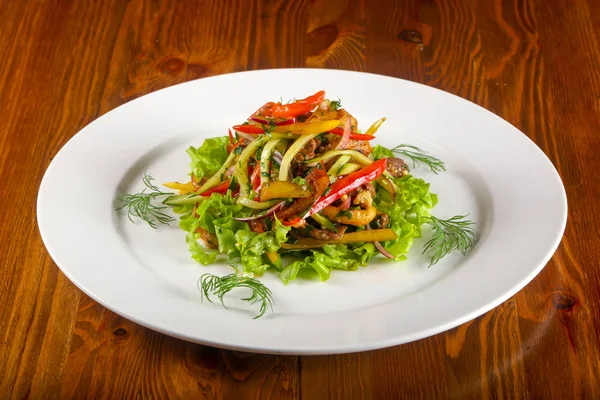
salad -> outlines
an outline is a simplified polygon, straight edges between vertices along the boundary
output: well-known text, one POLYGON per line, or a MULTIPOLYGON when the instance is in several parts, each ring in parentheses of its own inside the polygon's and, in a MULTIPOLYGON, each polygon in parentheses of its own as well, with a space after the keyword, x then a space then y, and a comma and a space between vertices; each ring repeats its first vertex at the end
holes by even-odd
POLYGON ((261 302, 261 316, 271 302, 271 292, 256 279, 268 271, 274 271, 286 286, 304 272, 315 274, 324 282, 336 270, 352 271, 365 266, 376 256, 403 261, 416 238, 421 238, 423 225, 431 226, 431 238, 424 244, 424 253, 430 255, 432 265, 454 250, 465 253, 478 241, 472 222, 462 214, 442 221, 430 213, 439 200, 426 181, 411 175, 408 160, 413 168, 427 167, 436 174, 445 171, 445 163, 417 147, 403 144, 390 149, 374 143, 379 129, 387 118, 378 119, 362 133, 355 117, 342 107, 341 102, 327 99, 323 90, 305 98, 288 102, 268 102, 239 124, 232 127, 226 136, 208 138, 198 147, 188 147, 191 163, 188 181, 163 183, 171 192, 159 189, 148 174, 143 179, 147 189, 140 193, 122 196, 122 205, 128 212, 130 219, 141 218, 153 227, 175 221, 165 208, 169 207, 179 215, 179 225, 186 233, 186 239, 192 258, 205 265, 227 260, 235 266, 236 272, 225 277, 206 274, 199 281, 202 294, 210 300, 209 294, 216 294, 223 302, 223 296, 236 287, 245 286, 253 290, 250 302, 261 302))

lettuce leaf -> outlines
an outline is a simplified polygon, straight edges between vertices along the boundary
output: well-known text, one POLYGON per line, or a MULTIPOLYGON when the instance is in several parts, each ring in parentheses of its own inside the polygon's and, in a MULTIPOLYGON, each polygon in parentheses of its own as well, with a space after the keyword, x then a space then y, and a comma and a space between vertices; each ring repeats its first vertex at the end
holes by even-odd
POLYGON ((266 256, 266 252, 278 252, 282 243, 287 240, 287 234, 291 228, 282 225, 279 221, 275 221, 275 229, 259 234, 250 230, 247 223, 238 221, 233 218, 251 215, 251 211, 246 207, 236 204, 236 199, 232 196, 232 192, 228 191, 225 195, 214 193, 207 199, 201 202, 194 213, 193 206, 189 207, 186 213, 180 217, 180 227, 189 233, 186 238, 193 259, 205 265, 215 262, 218 253, 226 254, 230 260, 240 259, 244 272, 260 276, 272 265, 281 270, 281 259, 274 263, 266 256), (219 247, 217 251, 205 249, 198 241, 199 235, 195 232, 200 228, 216 235, 219 247))
POLYGON ((388 241, 383 244, 385 248, 399 260, 406 260, 406 255, 413 243, 413 238, 421 238, 421 227, 424 222, 425 217, 429 216, 429 210, 436 206, 438 199, 436 195, 429 192, 430 185, 420 178, 416 178, 410 174, 401 178, 393 180, 398 189, 395 202, 391 203, 391 196, 380 187, 375 198, 378 209, 389 215, 390 219, 390 223, 389 228, 395 231, 398 236, 396 240, 388 241))
POLYGON ((198 148, 191 146, 186 150, 191 159, 191 170, 198 181, 205 177, 209 177, 215 174, 228 157, 227 146, 229 139, 227 136, 204 139, 203 145, 198 148))
POLYGON ((216 260, 217 252, 204 249, 204 248, 197 240, 200 236, 195 232, 200 228, 216 235, 219 245, 219 252, 228 255, 230 260, 240 256, 240 252, 236 245, 235 232, 244 229, 249 229, 247 224, 233 219, 235 217, 245 216, 249 214, 249 210, 242 206, 237 204, 230 190, 225 195, 214 193, 207 199, 202 202, 195 211, 197 218, 194 214, 193 206, 188 206, 187 211, 180 218, 179 227, 188 233, 186 239, 193 259, 205 265, 212 263, 216 260))
POLYGON ((260 234, 249 230, 238 230, 235 234, 236 241, 239 246, 240 255, 244 272, 252 273, 261 276, 272 264, 264 253, 269 252, 278 252, 281 246, 287 239, 287 234, 291 228, 283 225, 275 218, 275 229, 260 234))
POLYGON ((373 149, 371 153, 371 154, 375 160, 378 160, 382 158, 395 157, 394 153, 391 150, 384 147, 380 145, 376 145, 373 149))
MULTIPOLYGON (((285 227, 276 219, 274 229, 263 233, 251 232, 247 223, 236 221, 235 217, 248 216, 252 211, 238 204, 229 190, 225 195, 214 193, 207 199, 200 203, 195 212, 193 205, 178 207, 177 212, 181 214, 180 227, 188 233, 186 238, 192 258, 203 265, 215 263, 218 253, 226 254, 230 260, 240 259, 244 272, 259 276, 272 266, 279 270, 279 277, 285 285, 297 278, 301 270, 311 271, 317 274, 322 281, 329 279, 332 269, 355 270, 362 266, 366 266, 371 259, 379 253, 373 243, 330 245, 317 249, 295 252, 301 259, 282 268, 281 257, 267 257, 268 252, 278 253, 282 243, 286 242, 290 227, 285 227), (201 228, 216 236, 219 244, 218 252, 205 249, 198 241, 200 235, 196 231, 201 228)), ((429 211, 437 204, 437 196, 429 191, 430 185, 424 181, 411 175, 392 180, 398 189, 395 199, 381 187, 377 185, 377 194, 373 202, 380 211, 388 214, 390 218, 389 228, 393 229, 398 235, 397 239, 382 243, 387 250, 395 256, 397 260, 403 260, 413 243, 413 239, 421 237, 421 226, 429 215, 429 211)), ((207 139, 200 148, 189 147, 188 152, 192 159, 192 170, 198 179, 214 174, 227 157, 227 137, 207 139)), ((377 144, 372 153, 375 159, 395 156, 390 150, 377 144)))
POLYGON ((310 250, 309 255, 302 260, 294 262, 282 270, 278 275, 282 282, 287 285, 291 281, 297 278, 298 274, 301 269, 309 269, 315 271, 319 276, 322 281, 328 280, 333 269, 350 270, 357 270, 360 266, 364 266, 378 253, 375 247, 372 243, 366 243, 360 246, 348 245, 326 245, 321 249, 310 250))

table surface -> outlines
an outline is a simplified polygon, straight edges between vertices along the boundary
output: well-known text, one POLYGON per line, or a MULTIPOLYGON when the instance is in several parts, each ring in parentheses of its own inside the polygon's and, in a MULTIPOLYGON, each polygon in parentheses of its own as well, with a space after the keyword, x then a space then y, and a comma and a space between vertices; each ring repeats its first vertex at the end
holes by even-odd
POLYGON ((0 397, 31 398, 108 398, 151 397, 240 399, 245 398, 376 398, 600 398, 600 264, 600 186, 596 179, 600 150, 600 2, 595 0, 441 0, 371 1, 362 0, 234 1, 70 1, 0 0, 0 250, 0 397), (277 67, 310 67, 360 70, 403 78, 440 88, 482 105, 521 129, 545 152, 557 168, 565 184, 570 211, 564 239, 549 264, 525 289, 489 313, 448 332, 398 347, 347 355, 303 357, 244 354, 188 343, 145 329, 103 308, 78 290, 57 268, 43 246, 36 224, 36 195, 43 173, 58 150, 86 124, 119 105, 158 89, 189 80, 230 72, 277 67))

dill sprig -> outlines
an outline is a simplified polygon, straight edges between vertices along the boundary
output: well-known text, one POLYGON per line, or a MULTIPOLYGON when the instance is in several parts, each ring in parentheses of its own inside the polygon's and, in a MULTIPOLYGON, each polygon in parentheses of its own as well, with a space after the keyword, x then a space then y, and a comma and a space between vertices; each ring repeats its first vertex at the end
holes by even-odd
POLYGON ((252 290, 251 296, 241 299, 247 301, 252 305, 260 302, 259 314, 253 318, 255 319, 259 318, 265 314, 267 308, 273 309, 273 300, 271 291, 261 282, 249 276, 244 275, 235 264, 229 264, 234 268, 235 272, 231 274, 221 277, 208 273, 202 275, 198 282, 198 287, 201 292, 202 299, 206 298, 210 302, 212 303, 210 296, 216 296, 220 301, 223 307, 227 308, 224 303, 224 296, 235 288, 248 288, 252 290))
POLYGON ((433 231, 433 235, 429 241, 424 245, 423 254, 431 255, 430 266, 434 265, 440 261, 440 259, 444 257, 453 251, 458 251, 465 256, 471 248, 477 243, 479 236, 473 227, 474 222, 465 218, 469 215, 458 215, 446 220, 442 220, 432 216, 427 217, 426 222, 432 226, 433 231))
POLYGON ((437 158, 429 154, 424 150, 416 146, 405 144, 401 144, 391 149, 394 154, 407 157, 412 160, 413 168, 420 166, 422 163, 427 165, 433 173, 437 174, 443 171, 447 171, 444 162, 437 158))
POLYGON ((342 107, 341 100, 336 100, 338 101, 331 101, 329 107, 332 110, 336 111, 342 107))
POLYGON ((167 224, 175 219, 162 211, 167 206, 159 206, 152 204, 152 201, 158 197, 174 195, 173 193, 160 191, 158 187, 151 182, 155 179, 150 174, 144 174, 142 181, 146 187, 141 193, 129 194, 124 195, 119 198, 122 204, 117 210, 126 209, 128 213, 128 217, 130 221, 134 222, 134 218, 138 218, 148 223, 152 228, 156 228, 156 223, 167 224))

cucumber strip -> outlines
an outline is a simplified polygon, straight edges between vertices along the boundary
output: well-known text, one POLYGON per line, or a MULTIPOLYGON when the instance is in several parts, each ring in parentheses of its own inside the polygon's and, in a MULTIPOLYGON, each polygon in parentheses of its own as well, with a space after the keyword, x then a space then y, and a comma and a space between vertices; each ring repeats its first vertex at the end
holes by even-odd
POLYGON ((273 206, 277 203, 281 201, 280 199, 273 200, 261 202, 252 200, 246 197, 240 197, 237 199, 237 203, 246 207, 259 210, 266 209, 267 209, 273 206))
POLYGON ((328 219, 324 217, 318 213, 316 213, 309 216, 318 223, 324 228, 335 232, 339 232, 338 231, 334 224, 328 219))
POLYGON ((328 160, 333 157, 338 156, 346 155, 352 157, 356 161, 363 165, 370 165, 373 161, 363 154, 357 151, 353 150, 334 150, 326 153, 318 157, 309 160, 303 161, 306 163, 314 163, 328 160))
POLYGON ((166 205, 173 206, 183 205, 190 204, 194 204, 203 200, 209 198, 209 196, 202 196, 194 194, 184 194, 180 195, 175 195, 167 197, 162 203, 166 205))
POLYGON ((354 163, 345 163, 339 170, 338 176, 339 175, 346 175, 351 173, 361 168, 362 166, 358 164, 354 163))
POLYGON ((330 179, 335 178, 338 174, 339 176, 339 172, 343 165, 350 161, 351 157, 347 155, 342 155, 344 156, 340 156, 332 166, 328 172, 330 179))
POLYGON ((282 133, 273 132, 264 135, 268 136, 273 139, 295 139, 301 136, 301 135, 289 133, 282 133))
POLYGON ((238 160, 234 170, 234 175, 240 187, 239 195, 241 199, 243 197, 248 197, 251 188, 247 172, 250 157, 254 156, 260 146, 261 147, 269 138, 265 135, 259 135, 261 136, 249 144, 242 152, 238 160))
POLYGON ((315 134, 311 134, 303 135, 298 138, 294 142, 287 151, 284 156, 281 163, 279 176, 279 180, 283 181, 288 180, 290 167, 293 159, 304 146, 309 142, 321 133, 317 133, 315 134))
POLYGON ((229 155, 222 167, 209 179, 203 184, 197 192, 202 193, 215 186, 223 180, 222 178, 229 167, 234 164, 237 155, 232 151, 229 155))
POLYGON ((282 139, 272 139, 265 145, 261 154, 260 165, 260 174, 261 186, 265 185, 270 179, 270 174, 271 176, 270 170, 271 158, 273 150, 278 146, 282 139))

